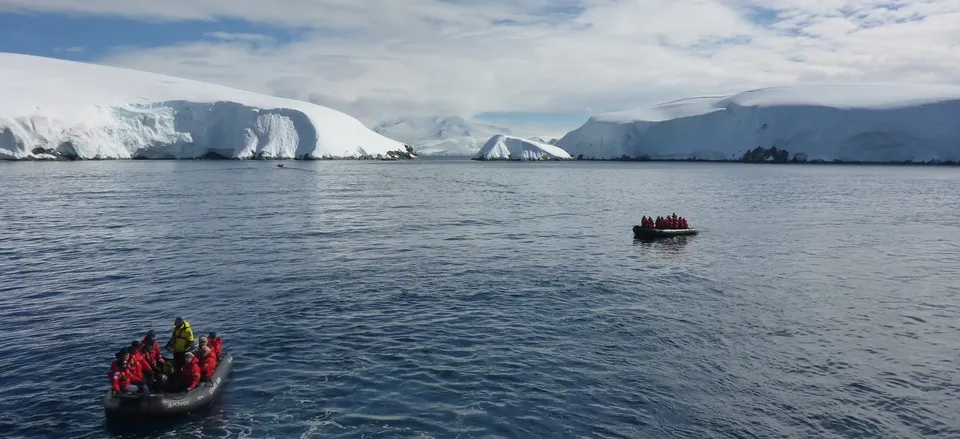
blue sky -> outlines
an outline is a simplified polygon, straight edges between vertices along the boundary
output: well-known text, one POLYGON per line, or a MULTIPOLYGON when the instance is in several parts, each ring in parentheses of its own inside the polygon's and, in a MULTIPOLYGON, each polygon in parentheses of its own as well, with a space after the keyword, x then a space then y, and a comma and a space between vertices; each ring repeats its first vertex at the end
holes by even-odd
POLYGON ((202 21, 187 21, 165 22, 137 20, 121 17, 99 16, 86 16, 46 13, 0 13, 0 50, 5 51, 83 61, 96 61, 118 48, 151 48, 207 40, 218 40, 211 34, 218 33, 268 35, 282 43, 292 41, 300 32, 276 26, 269 26, 236 19, 221 19, 214 22, 202 21))
POLYGON ((838 0, 826 3, 806 0, 413 0, 370 0, 352 3, 339 0, 277 0, 271 3, 248 0, 169 0, 165 2, 138 0, 0 0, 0 50, 127 67, 202 80, 274 95, 312 101, 349 113, 369 124, 404 116, 457 114, 536 134, 562 134, 597 113, 628 109, 685 96, 734 92, 749 88, 797 83, 877 81, 959 83, 954 61, 960 58, 960 6, 954 0, 838 0))

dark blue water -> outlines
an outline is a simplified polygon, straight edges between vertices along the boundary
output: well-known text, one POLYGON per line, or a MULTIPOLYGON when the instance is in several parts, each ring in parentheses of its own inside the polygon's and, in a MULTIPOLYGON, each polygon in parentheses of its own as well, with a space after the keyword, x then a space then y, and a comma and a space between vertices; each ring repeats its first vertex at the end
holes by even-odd
POLYGON ((960 436, 960 324, 960 169, 921 167, 599 163, 487 163, 448 161, 287 163, 287 170, 268 162, 138 162, 0 163, 0 435, 7 437, 360 437, 821 438, 955 438, 960 436), (185 316, 198 332, 219 331, 237 362, 223 399, 207 413, 160 425, 119 427, 105 422, 102 405, 112 353, 150 328, 166 334, 176 314, 185 316), (675 212, 688 218, 703 234, 682 241, 634 242, 629 228, 644 214, 663 215, 675 212))

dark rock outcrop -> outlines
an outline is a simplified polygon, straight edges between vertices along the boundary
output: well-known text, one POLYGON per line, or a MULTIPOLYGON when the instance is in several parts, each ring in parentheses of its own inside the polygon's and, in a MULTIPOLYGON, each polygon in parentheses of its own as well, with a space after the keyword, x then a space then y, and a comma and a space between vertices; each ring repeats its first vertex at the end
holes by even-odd
POLYGON ((779 150, 775 147, 765 148, 759 146, 754 149, 745 153, 741 159, 741 161, 749 163, 762 163, 766 162, 779 163, 787 163, 789 155, 788 150, 779 150))
POLYGON ((34 155, 39 155, 44 154, 52 157, 34 158, 32 160, 47 160, 70 161, 79 160, 79 157, 74 153, 72 149, 67 151, 65 153, 53 148, 47 148, 37 147, 30 151, 34 155))
POLYGON ((231 158, 219 153, 214 150, 210 150, 197 158, 203 160, 230 160, 231 158))

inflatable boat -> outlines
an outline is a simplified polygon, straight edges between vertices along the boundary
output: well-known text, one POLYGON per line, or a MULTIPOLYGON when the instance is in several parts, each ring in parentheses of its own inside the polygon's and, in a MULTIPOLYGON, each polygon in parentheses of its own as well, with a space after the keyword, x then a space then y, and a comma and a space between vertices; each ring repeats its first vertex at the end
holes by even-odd
POLYGON ((232 368, 233 359, 229 353, 222 353, 213 376, 209 382, 203 382, 190 392, 178 393, 163 393, 135 394, 115 393, 112 389, 108 390, 105 400, 104 405, 107 416, 159 416, 183 414, 205 407, 220 395, 232 368))
POLYGON ((697 230, 692 228, 682 229, 667 229, 645 228, 638 225, 633 226, 633 231, 635 238, 653 238, 664 237, 685 236, 698 234, 697 230))

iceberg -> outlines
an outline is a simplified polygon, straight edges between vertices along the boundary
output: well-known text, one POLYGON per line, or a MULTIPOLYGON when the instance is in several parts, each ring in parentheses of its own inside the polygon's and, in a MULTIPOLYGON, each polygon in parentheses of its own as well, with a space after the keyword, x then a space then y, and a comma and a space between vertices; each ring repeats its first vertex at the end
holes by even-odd
POLYGON ((484 144, 474 158, 476 160, 571 160, 572 156, 562 149, 556 146, 528 139, 507 135, 500 134, 492 137, 484 144))
POLYGON ((583 125, 562 137, 556 144, 580 159, 698 160, 765 162, 812 161, 882 163, 905 162, 960 162, 960 86, 908 84, 836 84, 832 85, 804 85, 764 88, 723 96, 692 97, 631 110, 594 116, 583 125))
POLYGON ((172 159, 195 158, 272 159, 321 159, 350 158, 385 159, 416 158, 411 147, 372 131, 351 116, 320 105, 265 95, 192 80, 127 69, 20 54, 0 53, 0 159, 172 159))
POLYGON ((469 157, 475 155, 481 147, 484 140, 499 133, 512 134, 509 129, 493 126, 454 115, 445 117, 416 117, 397 119, 381 123, 373 127, 374 131, 388 137, 402 141, 412 146, 417 154, 425 156, 446 156, 469 157))

